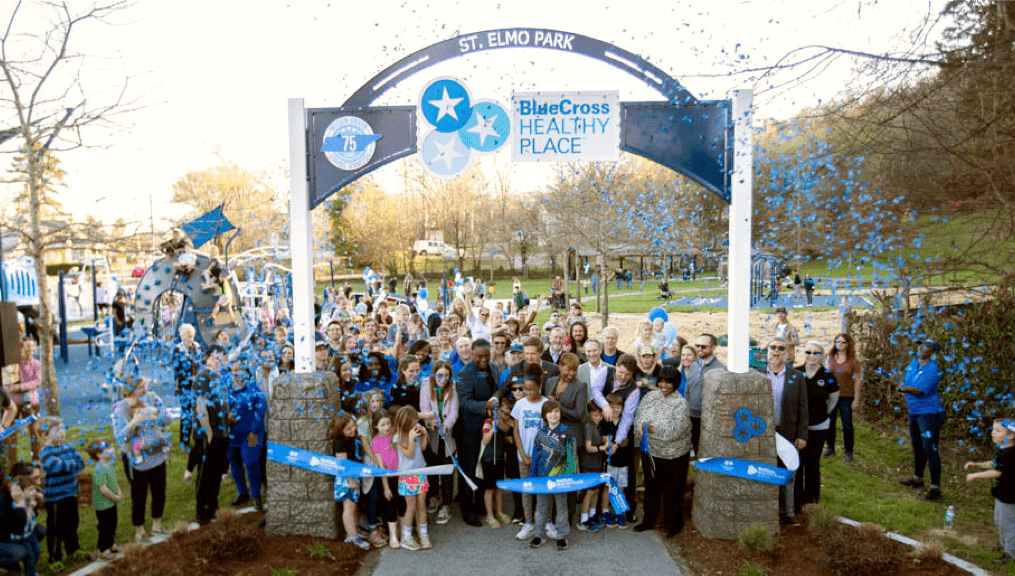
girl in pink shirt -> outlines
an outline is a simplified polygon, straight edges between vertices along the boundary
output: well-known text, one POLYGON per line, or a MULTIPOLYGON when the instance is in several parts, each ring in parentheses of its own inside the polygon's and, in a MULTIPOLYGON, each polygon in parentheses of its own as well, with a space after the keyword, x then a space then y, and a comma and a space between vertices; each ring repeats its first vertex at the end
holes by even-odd
MULTIPOLYGON (((397 477, 390 477, 376 478, 370 494, 368 513, 368 520, 373 529, 369 539, 377 547, 384 545, 384 539, 378 527, 378 512, 383 517, 388 526, 389 546, 393 549, 400 548, 397 519, 405 510, 404 498, 398 495, 397 490, 393 490, 397 477)), ((373 436, 371 443, 377 465, 390 470, 398 470, 398 452, 392 441, 393 435, 393 424, 389 415, 383 408, 373 412, 372 419, 373 436)))

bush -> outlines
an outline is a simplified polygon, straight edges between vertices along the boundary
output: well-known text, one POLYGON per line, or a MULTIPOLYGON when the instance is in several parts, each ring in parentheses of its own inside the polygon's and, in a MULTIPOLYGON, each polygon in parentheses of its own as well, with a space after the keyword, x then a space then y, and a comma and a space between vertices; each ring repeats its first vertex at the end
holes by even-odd
POLYGON ((853 326, 857 342, 862 348, 865 379, 862 411, 876 419, 901 422, 907 415, 904 404, 904 395, 885 383, 884 378, 875 372, 876 367, 891 371, 893 380, 900 383, 916 349, 915 341, 934 338, 942 347, 935 360, 944 373, 939 389, 941 400, 949 414, 943 433, 961 444, 979 448, 981 454, 990 454, 994 448, 989 436, 993 418, 1009 416, 1014 406, 1010 383, 1015 380, 1015 365, 1010 360, 1015 352, 1015 341, 1010 337, 1015 331, 1015 289, 1009 277, 999 278, 1000 285, 989 289, 984 300, 937 307, 925 295, 914 308, 906 308, 891 295, 882 293, 878 297, 881 307, 859 317, 853 326))
POLYGON ((816 504, 806 504, 803 509, 806 516, 808 527, 811 533, 819 534, 831 529, 837 529, 840 525, 835 512, 829 509, 816 504))
POLYGON ((742 576, 764 576, 768 573, 761 565, 747 561, 746 560, 744 564, 739 570, 742 576))
POLYGON ((823 537, 822 547, 824 554, 819 563, 826 565, 833 572, 841 576, 883 576, 897 573, 901 562, 901 553, 888 538, 884 537, 876 525, 869 525, 857 529, 849 527, 839 530, 828 531, 823 537))
POLYGON ((741 531, 738 536, 738 541, 741 547, 747 551, 756 552, 760 551, 767 552, 772 550, 775 544, 774 537, 761 523, 754 523, 741 531))

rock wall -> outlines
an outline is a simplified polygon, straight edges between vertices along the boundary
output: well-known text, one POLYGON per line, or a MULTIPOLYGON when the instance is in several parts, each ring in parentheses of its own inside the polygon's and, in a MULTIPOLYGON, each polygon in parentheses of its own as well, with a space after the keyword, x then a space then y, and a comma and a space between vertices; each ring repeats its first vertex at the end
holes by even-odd
MULTIPOLYGON (((271 398, 268 403, 268 440, 275 443, 323 454, 332 454, 330 429, 337 404, 337 377, 328 371, 309 374, 284 373, 274 384, 271 398)), ((339 537, 341 523, 334 500, 334 477, 268 460, 267 466, 268 486, 266 533, 270 535, 302 534, 322 538, 335 539, 339 537)))
MULTIPOLYGON (((722 457, 737 458, 761 462, 773 466, 777 464, 773 397, 769 380, 764 375, 752 371, 746 374, 737 374, 724 371, 712 371, 707 374, 703 392, 701 431, 698 458, 722 457), (753 419, 759 419, 765 422, 763 433, 753 425, 753 419)), ((778 530, 778 486, 697 470, 694 491, 693 521, 696 528, 707 538, 733 540, 745 528, 756 523, 762 524, 774 535, 778 530)))

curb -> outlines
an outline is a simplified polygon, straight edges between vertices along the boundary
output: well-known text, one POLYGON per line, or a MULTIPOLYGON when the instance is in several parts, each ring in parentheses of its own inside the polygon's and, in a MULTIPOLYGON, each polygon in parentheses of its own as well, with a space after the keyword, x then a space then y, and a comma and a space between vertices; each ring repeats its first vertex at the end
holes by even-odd
MULTIPOLYGON (((977 576, 991 576, 989 572, 970 562, 947 553, 942 553, 942 559, 956 567, 977 576)), ((885 532, 886 537, 897 542, 908 545, 914 548, 921 547, 923 543, 894 532, 885 532)), ((854 527, 858 527, 861 523, 854 520, 839 516, 835 518, 842 523, 854 527)))

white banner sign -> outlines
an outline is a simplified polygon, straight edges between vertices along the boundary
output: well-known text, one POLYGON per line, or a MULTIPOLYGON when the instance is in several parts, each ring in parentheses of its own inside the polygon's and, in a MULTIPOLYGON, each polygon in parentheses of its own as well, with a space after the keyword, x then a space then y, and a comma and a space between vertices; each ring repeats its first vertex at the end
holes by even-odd
POLYGON ((598 92, 554 92, 512 93, 512 160, 516 162, 563 162, 580 160, 597 161, 616 161, 619 157, 620 129, 619 91, 598 92))

